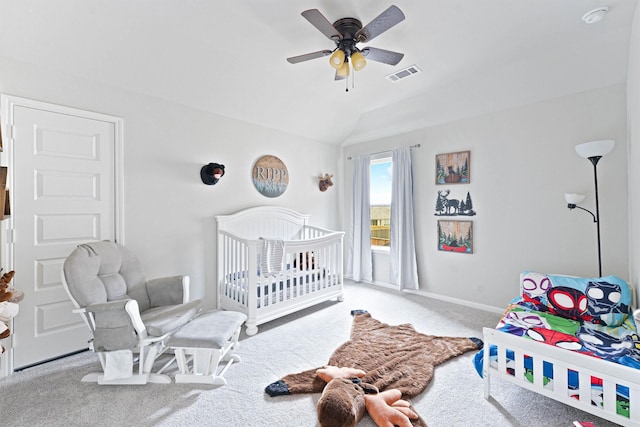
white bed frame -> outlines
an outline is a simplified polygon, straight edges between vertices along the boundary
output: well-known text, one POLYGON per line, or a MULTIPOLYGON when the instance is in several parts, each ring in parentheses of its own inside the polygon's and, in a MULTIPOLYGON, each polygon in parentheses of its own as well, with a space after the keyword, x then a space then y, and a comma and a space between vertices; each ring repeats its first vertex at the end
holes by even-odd
POLYGON ((640 426, 640 370, 623 365, 526 339, 490 328, 484 328, 484 357, 483 362, 484 396, 489 400, 491 377, 497 377, 597 416, 625 426, 640 426), (629 388, 630 419, 616 414, 616 383, 629 388), (591 375, 603 380, 603 406, 599 407, 591 404, 591 375), (567 384, 567 370, 577 371, 579 376, 579 400, 569 396, 567 384), (553 389, 543 387, 543 361, 553 363, 553 389), (533 384, 524 377, 524 360, 525 354, 533 359, 533 384), (514 352, 514 363, 515 375, 507 374, 507 349, 514 352), (494 344, 498 349, 497 367, 490 363, 490 348, 494 344))
POLYGON ((332 231, 308 225, 309 216, 286 208, 273 206, 265 206, 246 209, 230 215, 216 216, 217 230, 217 244, 218 307, 247 314, 246 335, 254 335, 259 330, 256 326, 331 299, 343 300, 343 242, 344 232, 332 231), (284 263, 290 267, 274 275, 258 274, 263 241, 259 238, 285 240, 284 263), (306 254, 313 252, 314 263, 307 262, 306 254), (258 289, 260 289, 260 300, 258 300, 258 289))

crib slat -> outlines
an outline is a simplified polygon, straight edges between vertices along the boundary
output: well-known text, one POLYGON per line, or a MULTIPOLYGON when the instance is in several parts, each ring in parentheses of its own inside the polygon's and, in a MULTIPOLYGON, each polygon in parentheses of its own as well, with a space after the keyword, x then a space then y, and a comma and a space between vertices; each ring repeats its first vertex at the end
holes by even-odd
POLYGON ((603 407, 605 411, 616 412, 616 384, 613 382, 604 380, 603 383, 603 407))
MULTIPOLYGON (((490 357, 484 357, 483 360, 482 370, 483 374, 484 396, 485 399, 489 399, 490 395, 491 384, 490 373, 490 357)), ((490 355, 490 345, 485 339, 483 349, 484 355, 490 355)))
POLYGON ((515 373, 515 377, 519 379, 524 379, 525 367, 524 354, 519 349, 515 349, 517 350, 514 350, 514 354, 515 366, 514 365, 515 373))
POLYGON ((579 379, 579 400, 585 403, 591 401, 591 382, 590 375, 581 370, 578 375, 579 379))
POLYGON ((640 425, 640 387, 637 385, 630 385, 629 388, 630 413, 630 419, 637 422, 638 425, 640 425))
POLYGON ((506 348, 502 347, 498 347, 497 350, 498 372, 505 374, 507 371, 507 361, 506 348))
POLYGON ((568 379, 568 369, 565 365, 558 362, 554 362, 553 369, 553 389, 556 394, 560 396, 569 396, 568 379))
POLYGON ((544 384, 543 359, 539 357, 535 357, 533 360, 533 370, 534 368, 533 374, 534 384, 543 388, 544 384))

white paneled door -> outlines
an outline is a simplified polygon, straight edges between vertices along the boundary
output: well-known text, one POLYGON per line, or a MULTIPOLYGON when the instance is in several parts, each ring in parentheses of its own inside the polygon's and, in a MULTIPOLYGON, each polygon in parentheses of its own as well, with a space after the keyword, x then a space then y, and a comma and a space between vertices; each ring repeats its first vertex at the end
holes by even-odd
POLYGON ((116 137, 119 125, 118 119, 45 104, 34 106, 17 103, 10 108, 11 149, 10 159, 10 185, 13 202, 8 242, 13 258, 11 263, 15 271, 14 286, 26 292, 18 316, 14 319, 13 344, 13 368, 17 369, 80 350, 88 348, 89 330, 78 315, 72 313, 73 307, 62 285, 61 277, 62 265, 67 255, 80 243, 97 240, 117 240, 116 137))

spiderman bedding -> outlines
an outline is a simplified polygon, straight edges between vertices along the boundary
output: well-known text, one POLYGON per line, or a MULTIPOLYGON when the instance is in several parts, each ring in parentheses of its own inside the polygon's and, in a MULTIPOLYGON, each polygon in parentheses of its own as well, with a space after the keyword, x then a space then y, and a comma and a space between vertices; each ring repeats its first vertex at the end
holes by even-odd
MULTIPOLYGON (((640 369, 640 341, 633 317, 630 313, 631 295, 628 284, 617 276, 609 276, 593 279, 525 272, 520 277, 521 295, 510 302, 496 329, 508 333, 631 367, 640 369)), ((628 416, 629 388, 617 385, 618 413, 628 416)), ((592 377, 591 392, 593 403, 601 402, 602 386, 600 379, 592 377)), ((568 385, 572 396, 579 394, 577 373, 569 370, 568 385)), ((553 367, 551 363, 543 362, 544 384, 550 386, 553 379, 553 367)), ((478 374, 482 377, 484 350, 480 350, 473 359, 478 374)), ((525 357, 525 376, 532 382, 533 360, 525 357)), ((489 359, 492 363, 497 357, 497 349, 492 345, 489 359)), ((507 371, 514 376, 513 368, 507 362, 507 371)), ((507 351, 507 359, 513 362, 513 355, 507 351)))

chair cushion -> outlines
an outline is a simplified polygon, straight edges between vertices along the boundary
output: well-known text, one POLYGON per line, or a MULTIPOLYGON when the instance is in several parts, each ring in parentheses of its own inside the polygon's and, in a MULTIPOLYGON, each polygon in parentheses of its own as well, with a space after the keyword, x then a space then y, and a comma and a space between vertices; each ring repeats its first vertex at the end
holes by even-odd
POLYGON ((150 307, 150 303, 146 288, 146 282, 140 262, 134 254, 123 246, 112 242, 105 241, 101 242, 93 242, 80 245, 68 256, 64 263, 63 268, 65 276, 70 292, 81 307, 93 304, 132 298, 137 301, 141 311, 144 311, 150 307))
POLYGON ((203 313, 194 319, 171 336, 168 342, 168 346, 172 347, 191 348, 210 348, 221 349, 233 336, 237 330, 247 318, 245 314, 232 311, 215 310, 203 313))
POLYGON ((189 322, 200 310, 202 300, 199 299, 183 304, 165 306, 152 308, 141 313, 141 318, 150 336, 160 336, 173 331, 189 322))
POLYGON ((94 313, 95 325, 93 346, 95 351, 99 352, 128 349, 132 349, 136 347, 138 343, 138 339, 129 316, 125 310, 126 305, 135 301, 129 300, 123 300, 108 303, 96 304, 87 307, 88 311, 94 313))

